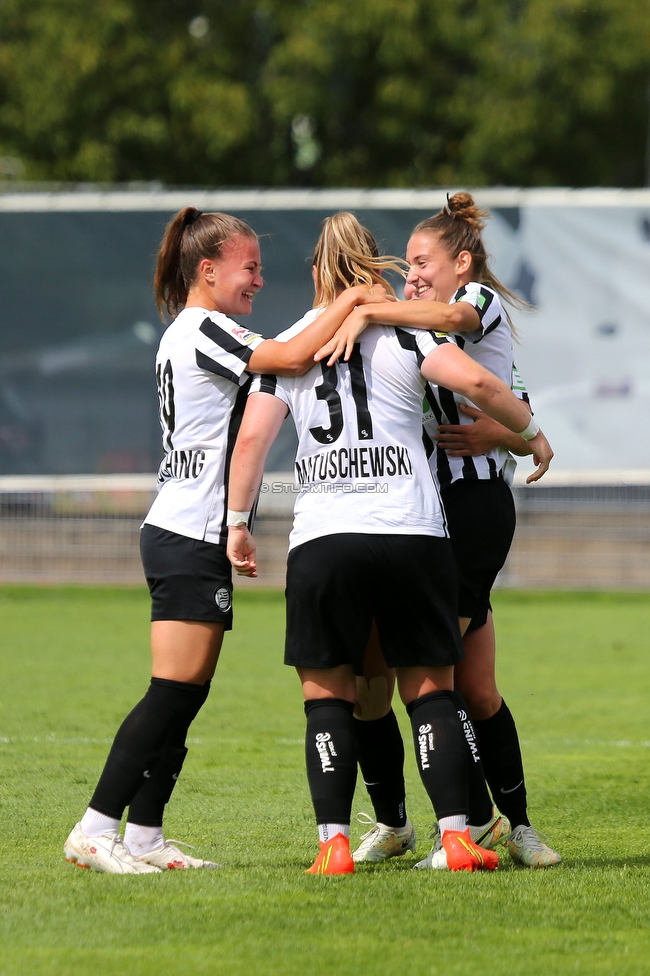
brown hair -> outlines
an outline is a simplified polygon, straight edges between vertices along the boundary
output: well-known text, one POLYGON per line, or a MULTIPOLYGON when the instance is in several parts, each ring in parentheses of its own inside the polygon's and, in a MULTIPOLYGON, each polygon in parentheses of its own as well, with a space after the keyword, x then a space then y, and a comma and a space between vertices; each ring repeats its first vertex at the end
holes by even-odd
MULTIPOLYGON (((447 252, 455 259, 462 250, 468 251, 472 257, 472 279, 486 284, 495 290, 504 301, 519 309, 531 309, 531 305, 511 291, 497 279, 488 266, 488 256, 481 236, 490 212, 478 207, 470 193, 459 192, 451 196, 447 195, 447 203, 438 214, 422 221, 415 227, 412 233, 429 233, 436 236, 447 252)), ((506 314, 512 333, 517 334, 506 308, 506 314)))
POLYGON ((256 234, 246 222, 230 215, 221 213, 203 213, 195 207, 186 207, 175 215, 167 226, 158 252, 154 283, 154 292, 159 313, 164 322, 165 311, 172 316, 176 316, 185 304, 190 287, 195 281, 198 265, 203 258, 218 259, 226 243, 236 237, 241 236, 256 238, 256 234))
POLYGON ((398 258, 390 256, 380 256, 376 241, 368 229, 361 225, 353 213, 342 211, 323 220, 320 235, 314 251, 312 262, 316 269, 316 290, 314 307, 331 304, 340 289, 360 284, 371 286, 379 282, 394 295, 393 287, 382 278, 382 271, 389 269, 405 276, 405 262, 398 258))

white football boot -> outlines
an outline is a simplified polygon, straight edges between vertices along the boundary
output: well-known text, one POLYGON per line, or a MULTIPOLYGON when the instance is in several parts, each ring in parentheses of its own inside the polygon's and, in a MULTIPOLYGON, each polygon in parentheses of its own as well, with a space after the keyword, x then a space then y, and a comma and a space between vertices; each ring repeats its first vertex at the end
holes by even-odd
POLYGON ((552 866, 563 862, 560 854, 543 842, 538 833, 532 826, 518 825, 509 836, 507 844, 510 855, 515 862, 529 868, 542 868, 552 866))
POLYGON ((352 858, 355 863, 374 863, 383 861, 393 857, 401 856, 408 852, 414 852, 416 847, 416 836, 414 827, 408 818, 403 828, 394 828, 374 821, 368 814, 359 813, 356 818, 361 824, 372 825, 371 829, 361 837, 361 842, 357 848, 352 854, 352 858))
POLYGON ((133 860, 138 863, 151 865, 160 870, 205 869, 216 869, 221 867, 219 863, 193 857, 182 851, 176 845, 181 844, 194 850, 193 846, 179 841, 171 840, 165 840, 162 847, 142 854, 133 856, 133 860))
POLYGON ((77 823, 65 842, 64 849, 66 860, 79 867, 105 873, 126 874, 160 873, 159 867, 140 861, 132 856, 118 833, 113 832, 91 837, 85 834, 77 823))

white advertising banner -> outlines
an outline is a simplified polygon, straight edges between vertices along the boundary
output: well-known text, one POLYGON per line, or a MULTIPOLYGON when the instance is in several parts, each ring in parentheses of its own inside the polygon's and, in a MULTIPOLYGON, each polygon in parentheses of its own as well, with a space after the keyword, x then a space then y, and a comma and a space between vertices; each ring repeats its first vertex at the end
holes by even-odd
POLYGON ((518 367, 531 394, 532 406, 555 451, 554 469, 650 469, 650 429, 646 421, 650 411, 650 207, 525 206, 495 211, 486 233, 498 277, 532 303, 536 311, 515 316, 520 334, 515 354, 518 367))

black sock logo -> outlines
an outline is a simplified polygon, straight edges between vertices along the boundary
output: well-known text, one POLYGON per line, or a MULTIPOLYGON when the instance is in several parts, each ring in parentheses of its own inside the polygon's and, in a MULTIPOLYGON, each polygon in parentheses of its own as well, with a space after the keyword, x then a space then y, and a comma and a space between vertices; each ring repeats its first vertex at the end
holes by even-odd
POLYGON ((328 772, 334 772, 335 770, 330 757, 336 757, 337 753, 332 739, 330 733, 326 732, 321 732, 316 734, 315 738, 316 746, 321 763, 321 768, 323 773, 328 772))

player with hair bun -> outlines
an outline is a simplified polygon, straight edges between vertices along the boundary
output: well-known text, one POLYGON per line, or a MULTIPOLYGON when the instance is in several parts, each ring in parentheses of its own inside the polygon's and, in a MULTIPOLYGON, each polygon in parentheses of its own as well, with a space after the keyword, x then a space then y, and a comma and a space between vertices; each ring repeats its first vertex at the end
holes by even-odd
MULTIPOLYGON (((257 576, 255 547, 246 518, 258 491, 268 450, 289 410, 294 418, 299 440, 296 467, 300 490, 296 501, 287 570, 287 628, 284 663, 297 668, 305 698, 307 774, 319 831, 320 852, 308 874, 346 874, 355 871, 349 848, 350 814, 356 779, 357 753, 354 712, 358 684, 373 619, 387 663, 396 669, 400 694, 410 715, 420 776, 439 819, 445 866, 452 870, 494 870, 498 857, 474 843, 467 828, 467 788, 468 748, 453 689, 453 667, 462 659, 454 562, 442 510, 422 441, 422 400, 426 382, 445 383, 470 398, 511 430, 530 435, 543 469, 553 454, 541 431, 532 432, 529 408, 512 394, 510 386, 470 359, 447 336, 417 329, 368 328, 351 347, 347 361, 329 365, 321 362, 299 379, 264 376, 254 379, 232 461, 229 492, 229 523, 228 555, 239 574, 257 576)), ((281 338, 290 340, 327 313, 324 302, 337 301, 341 290, 396 263, 379 255, 373 237, 345 211, 326 220, 313 258, 317 305, 281 338)))
POLYGON ((231 455, 253 372, 301 375, 313 365, 313 354, 335 331, 352 308, 367 301, 380 302, 387 292, 372 279, 341 294, 319 319, 289 342, 278 342, 249 331, 228 317, 249 315, 255 295, 263 285, 258 237, 247 223, 233 216, 186 207, 175 215, 167 227, 158 254, 154 288, 159 310, 175 317, 161 338, 156 364, 164 454, 158 477, 158 494, 142 526, 141 554, 152 601, 152 680, 145 695, 120 726, 87 811, 65 841, 65 859, 80 866, 110 873, 152 873, 163 869, 214 868, 217 864, 187 855, 163 836, 163 813, 185 760, 187 732, 209 693, 224 634, 232 625, 232 571, 226 555, 226 486, 231 455), (130 808, 123 842, 118 832, 125 807, 130 808))
MULTIPOLYGON (((528 444, 443 385, 428 384, 424 428, 432 470, 440 488, 460 578, 458 606, 465 656, 455 669, 455 686, 466 702, 473 724, 484 772, 494 800, 505 817, 491 807, 488 793, 477 784, 472 795, 472 836, 487 847, 506 841, 513 859, 526 867, 547 867, 561 862, 561 856, 542 841, 528 819, 523 765, 515 722, 497 687, 495 673, 495 640, 489 591, 507 556, 515 529, 515 509, 510 486, 515 464, 509 452, 522 455, 532 453, 528 444)), ((527 396, 513 364, 512 324, 504 304, 528 307, 492 274, 482 236, 488 212, 478 207, 470 193, 455 193, 438 214, 417 224, 407 244, 408 273, 404 296, 413 300, 381 308, 370 305, 352 312, 337 335, 317 356, 332 362, 340 354, 348 355, 359 333, 369 324, 386 323, 452 333, 469 357, 498 376, 527 401, 527 396)), ((355 860, 380 860, 403 853, 404 810, 394 758, 399 756, 399 730, 389 711, 391 678, 377 649, 367 660, 365 681, 359 683, 364 744, 359 758, 378 820, 354 854, 355 860), (392 768, 386 767, 385 756, 391 757, 392 768)), ((444 866, 439 840, 421 867, 444 866)), ((527 479, 530 483, 542 476, 547 466, 535 458, 538 470, 527 479)), ((537 428, 531 417, 530 430, 537 428)))

